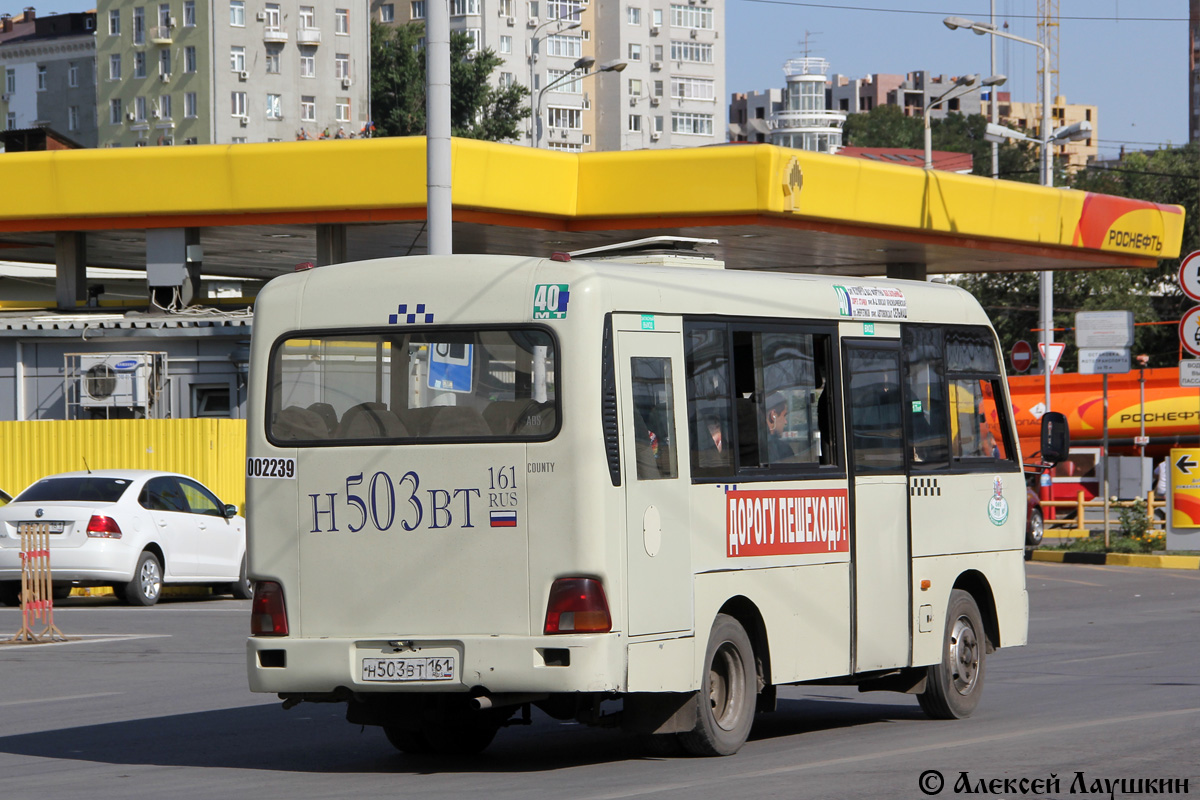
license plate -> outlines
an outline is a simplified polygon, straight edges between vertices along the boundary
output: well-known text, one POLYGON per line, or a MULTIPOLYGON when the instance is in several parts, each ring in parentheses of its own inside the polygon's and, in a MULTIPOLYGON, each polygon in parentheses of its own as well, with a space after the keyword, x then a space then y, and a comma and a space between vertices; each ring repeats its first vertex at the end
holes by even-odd
POLYGON ((384 682, 427 681, 436 681, 453 680, 454 676, 455 661, 454 657, 444 656, 440 657, 398 657, 362 658, 362 680, 384 682))
POLYGON ((50 521, 46 522, 38 521, 23 521, 18 523, 19 526, 31 526, 44 525, 48 526, 49 533, 54 534, 60 534, 64 532, 65 528, 65 521, 50 521))

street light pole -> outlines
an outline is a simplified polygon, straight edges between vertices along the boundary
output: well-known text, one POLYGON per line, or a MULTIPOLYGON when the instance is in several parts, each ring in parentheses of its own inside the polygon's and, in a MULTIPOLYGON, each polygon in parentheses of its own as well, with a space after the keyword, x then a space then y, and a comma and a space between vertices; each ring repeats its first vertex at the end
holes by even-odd
MULTIPOLYGON (((924 169, 932 169, 931 110, 942 103, 960 96, 967 94, 980 77, 976 74, 955 78, 955 84, 925 105, 923 113, 924 123, 924 169)), ((1006 76, 993 74, 981 82, 981 87, 988 87, 1002 85, 1006 80, 1006 76)))
MULTIPOLYGON (((1050 124, 1050 51, 1046 44, 1004 32, 992 24, 982 23, 959 17, 947 17, 943 23, 951 30, 962 28, 971 30, 978 35, 990 34, 1036 47, 1042 51, 1043 69, 1043 91, 1041 145, 1041 185, 1048 187, 1053 187, 1052 156, 1052 142, 1050 124)), ((1048 361, 1053 340, 1053 274, 1049 271, 1042 271, 1039 276, 1041 342, 1043 354, 1045 407, 1044 412, 1051 411, 1051 376, 1048 361)))
MULTIPOLYGON (((540 127, 540 120, 535 113, 536 108, 535 103, 534 87, 535 67, 538 55, 537 46, 539 41, 538 34, 542 29, 550 25, 563 22, 562 18, 555 18, 542 23, 535 28, 529 39, 529 86, 531 102, 531 114, 535 114, 531 120, 532 125, 531 134, 531 142, 533 147, 537 147, 538 132, 540 127)), ((582 25, 582 20, 576 20, 570 24, 556 30, 551 35, 557 35, 578 28, 582 25)))
POLYGON ((589 56, 585 56, 576 60, 572 69, 559 77, 539 91, 536 96, 535 110, 536 114, 534 148, 538 148, 540 144, 541 128, 541 120, 540 113, 542 97, 548 91, 570 80, 581 80, 587 77, 603 72, 620 72, 626 68, 628 62, 616 60, 606 62, 595 69, 590 69, 595 63, 595 59, 589 56), (581 69, 587 71, 579 75, 574 74, 581 69))

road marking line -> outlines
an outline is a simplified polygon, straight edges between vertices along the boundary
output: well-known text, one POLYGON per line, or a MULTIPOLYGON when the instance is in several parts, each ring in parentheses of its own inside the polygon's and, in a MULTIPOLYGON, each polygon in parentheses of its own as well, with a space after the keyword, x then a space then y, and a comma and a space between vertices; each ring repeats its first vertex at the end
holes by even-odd
MULTIPOLYGON (((841 757, 771 769, 707 776, 693 781, 684 781, 628 791, 589 796, 588 800, 619 800, 736 781, 745 782, 765 776, 787 775, 820 768, 843 766, 860 766, 864 761, 899 757, 927 753, 944 749, 978 745, 1015 739, 1028 739, 1030 735, 1028 728, 1016 731, 962 740, 954 740, 867 754, 841 757)), ((1101 719, 1041 728, 1036 732, 1041 735, 1062 733, 1081 729, 1185 715, 1200 714, 1200 707, 1158 712, 1149 712, 1122 717, 1101 719)))
POLYGON ((38 643, 3 643, 6 649, 34 647, 44 647, 98 643, 116 641, 126 641, 138 639, 159 638, 171 638, 169 634, 86 634, 75 636, 70 636, 68 641, 62 641, 38 643))
POLYGON ((0 702, 0 707, 9 707, 21 705, 71 701, 115 696, 123 694, 125 692, 107 692, 103 693, 98 693, 36 699, 15 701, 0 702))

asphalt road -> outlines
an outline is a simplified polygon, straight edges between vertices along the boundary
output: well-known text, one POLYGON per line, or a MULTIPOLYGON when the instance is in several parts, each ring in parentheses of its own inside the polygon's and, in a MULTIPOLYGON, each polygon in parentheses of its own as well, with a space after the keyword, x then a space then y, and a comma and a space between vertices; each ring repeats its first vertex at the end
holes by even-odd
MULTIPOLYGON (((960 722, 926 720, 912 697, 825 687, 793 687, 782 690, 779 712, 758 718, 750 741, 736 757, 718 759, 652 757, 616 732, 555 723, 535 714, 534 726, 504 729, 486 753, 468 760, 405 756, 395 752, 378 729, 349 726, 339 706, 304 705, 284 712, 275 698, 248 692, 242 663, 249 602, 232 600, 166 601, 151 609, 121 607, 106 599, 70 599, 55 612, 60 629, 84 641, 48 646, 0 647, 0 797, 61 798, 350 798, 399 797, 426 800, 486 795, 491 800, 638 798, 924 798, 937 784, 936 769, 943 781, 939 797, 960 797, 964 772, 975 795, 1009 797, 1108 797, 1096 780, 1189 779, 1188 793, 1200 796, 1200 572, 1030 563, 1031 645, 995 654, 988 662, 984 699, 974 717, 960 722)), ((0 609, 0 633, 15 633, 21 620, 16 609, 0 609)))

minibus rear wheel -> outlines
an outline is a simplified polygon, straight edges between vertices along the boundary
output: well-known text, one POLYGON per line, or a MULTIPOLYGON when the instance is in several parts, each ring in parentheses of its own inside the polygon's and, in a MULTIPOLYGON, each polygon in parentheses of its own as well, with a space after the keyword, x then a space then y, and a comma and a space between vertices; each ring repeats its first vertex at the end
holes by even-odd
POLYGON ((690 754, 705 756, 728 755, 736 753, 747 740, 753 721, 756 703, 757 675, 752 645, 742 625, 730 615, 717 614, 711 631, 705 658, 706 667, 700 690, 695 697, 697 722, 693 730, 679 734, 679 741, 690 754))
POLYGON ((941 662, 927 668, 926 690, 918 695, 920 706, 929 717, 936 719, 959 719, 968 717, 978 705, 984 684, 987 641, 980 613, 973 597, 963 590, 955 589, 951 593, 948 605, 941 662))

